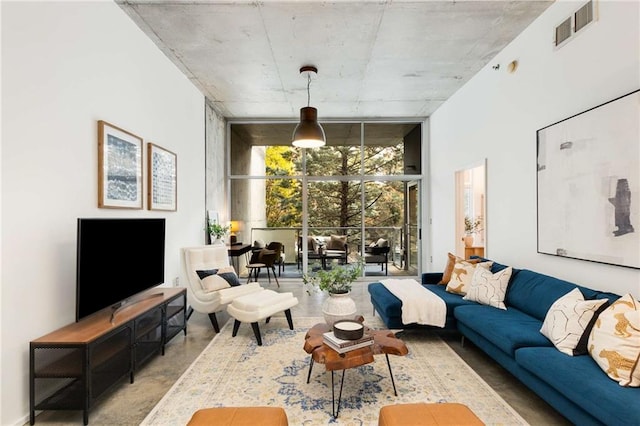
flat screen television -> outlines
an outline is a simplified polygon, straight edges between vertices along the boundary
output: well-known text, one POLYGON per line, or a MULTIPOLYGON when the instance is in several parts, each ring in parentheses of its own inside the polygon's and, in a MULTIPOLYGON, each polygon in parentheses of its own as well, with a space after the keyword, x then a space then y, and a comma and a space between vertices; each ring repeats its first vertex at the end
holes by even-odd
POLYGON ((76 321, 108 307, 112 307, 114 311, 134 295, 164 283, 165 239, 165 219, 147 218, 79 218, 77 222, 77 260, 76 283, 76 321))

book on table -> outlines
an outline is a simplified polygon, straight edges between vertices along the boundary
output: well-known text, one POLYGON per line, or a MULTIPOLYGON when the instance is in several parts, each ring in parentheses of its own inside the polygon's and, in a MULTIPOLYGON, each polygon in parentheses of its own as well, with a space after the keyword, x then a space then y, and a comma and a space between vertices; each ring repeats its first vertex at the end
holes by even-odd
POLYGON ((365 334, 362 338, 354 340, 348 340, 340 339, 335 336, 333 332, 328 332, 323 334, 323 340, 325 344, 330 347, 334 350, 339 353, 344 353, 353 350, 368 346, 373 345, 374 341, 373 336, 365 334))

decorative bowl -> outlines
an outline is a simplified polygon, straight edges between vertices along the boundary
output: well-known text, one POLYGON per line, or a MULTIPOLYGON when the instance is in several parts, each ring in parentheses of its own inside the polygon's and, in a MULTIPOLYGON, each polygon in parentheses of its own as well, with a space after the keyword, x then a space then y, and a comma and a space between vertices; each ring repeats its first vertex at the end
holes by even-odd
POLYGON ((364 333, 364 326, 362 323, 352 320, 340 320, 333 323, 333 332, 335 336, 340 339, 347 340, 356 340, 362 338, 364 333))

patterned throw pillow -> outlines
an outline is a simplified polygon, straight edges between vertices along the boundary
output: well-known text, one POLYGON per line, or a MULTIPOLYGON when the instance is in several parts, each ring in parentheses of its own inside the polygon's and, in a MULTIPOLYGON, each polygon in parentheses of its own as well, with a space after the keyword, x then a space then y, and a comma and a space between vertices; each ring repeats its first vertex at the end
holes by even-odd
POLYGON ((573 290, 556 300, 547 312, 540 332, 551 341, 558 350, 570 356, 587 354, 587 339, 595 321, 602 310, 606 308, 609 300, 603 299, 585 301, 582 293, 577 287, 573 290))
POLYGON ((196 272, 200 279, 203 291, 208 292, 216 291, 224 288, 228 288, 232 286, 239 286, 240 284, 238 277, 234 270, 233 266, 222 267, 222 268, 207 270, 197 270, 196 272))
POLYGON ((589 354, 607 375, 612 379, 618 382, 621 386, 640 387, 640 304, 631 294, 627 294, 613 303, 599 315, 589 337, 588 344, 589 354))
MULTIPOLYGON (((443 276, 441 280, 436 284, 447 285, 451 279, 451 275, 455 266, 455 263, 459 261, 463 261, 464 259, 457 256, 451 253, 448 253, 448 261, 446 266, 443 272, 443 276)), ((479 263, 482 261, 479 259, 470 259, 466 262, 473 263, 479 263)))
POLYGON ((477 302, 486 305, 501 309, 506 310, 504 302, 506 292, 509 281, 512 275, 513 267, 508 267, 492 275, 490 270, 483 268, 475 268, 470 285, 467 290, 467 294, 463 298, 463 299, 477 302))
POLYGON ((462 260, 456 262, 452 271, 450 281, 449 281, 445 290, 450 293, 459 294, 463 296, 467 294, 467 289, 471 282, 472 277, 476 267, 480 267, 489 270, 493 262, 489 261, 488 262, 472 263, 466 260, 462 260))

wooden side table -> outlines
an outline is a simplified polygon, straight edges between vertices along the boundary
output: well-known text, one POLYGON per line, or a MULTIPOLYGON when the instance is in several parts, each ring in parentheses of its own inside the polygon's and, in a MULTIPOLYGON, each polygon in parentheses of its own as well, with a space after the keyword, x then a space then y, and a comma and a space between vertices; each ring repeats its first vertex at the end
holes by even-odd
MULTIPOLYGON (((384 354, 386 359, 395 396, 397 396, 397 392, 388 355, 404 356, 408 354, 408 349, 403 341, 397 338, 391 330, 375 330, 365 327, 365 334, 371 334, 374 338, 373 345, 340 354, 328 346, 323 341, 323 334, 332 330, 325 322, 313 326, 305 335, 304 351, 312 356, 311 357, 307 381, 309 383, 314 362, 324 364, 326 371, 331 371, 332 389, 332 415, 337 419, 339 412, 342 392, 346 370, 368 364, 374 361, 374 356, 384 354), (334 386, 334 374, 335 370, 342 370, 342 374, 337 406, 336 410, 334 386)), ((363 317, 357 317, 356 320, 363 322, 363 317)))
POLYGON ((484 247, 482 246, 475 246, 471 247, 465 247, 465 259, 469 259, 471 256, 476 255, 474 256, 484 257, 484 247))

